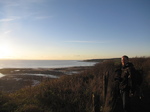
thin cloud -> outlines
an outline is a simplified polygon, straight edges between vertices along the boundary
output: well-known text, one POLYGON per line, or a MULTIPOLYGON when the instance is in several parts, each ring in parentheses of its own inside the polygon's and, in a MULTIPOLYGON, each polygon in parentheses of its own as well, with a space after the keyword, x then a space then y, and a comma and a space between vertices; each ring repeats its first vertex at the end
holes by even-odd
POLYGON ((0 0, 0 3, 6 4, 10 4, 23 3, 39 3, 44 1, 48 1, 46 0, 12 0, 14 1, 10 0, 0 0))
MULTIPOLYGON (((39 13, 35 12, 34 13, 33 6, 31 5, 40 4, 47 2, 49 0, 12 0, 14 1, 10 0, 2 0, 2 1, 0 0, 0 4, 3 4, 4 9, 6 10, 10 8, 12 13, 12 15, 18 13, 16 14, 21 17, 18 19, 29 19, 40 20, 52 18, 54 16, 50 16, 44 15, 46 16, 39 14, 41 15, 36 15, 39 13), (21 9, 19 8, 23 9, 21 11, 19 10, 15 10, 17 9, 21 9)), ((8 18, 7 16, 6 20, 4 17, 4 19, 0 19, 0 22, 7 22, 12 21, 17 19, 19 18, 12 18, 14 17, 10 18, 10 17, 8 18)), ((3 15, 5 15, 4 12, 3 15)), ((2 13, 1 11, 0 13, 2 13)))
POLYGON ((52 18, 54 16, 38 16, 40 17, 35 17, 35 19, 39 20, 52 18))
POLYGON ((12 0, 14 1, 10 0, 0 0, 0 3, 4 5, 4 7, 5 7, 18 6, 19 1, 17 0, 12 0))
POLYGON ((7 30, 9 31, 5 31, 4 34, 8 34, 12 32, 12 30, 7 30))
POLYGON ((13 21, 19 19, 21 19, 21 17, 15 16, 10 16, 12 17, 1 19, 0 18, 0 22, 8 22, 13 21))
POLYGON ((26 2, 33 3, 40 3, 48 0, 26 0, 26 2))
POLYGON ((64 42, 71 43, 109 43, 109 42, 97 41, 66 41, 64 42))
POLYGON ((0 19, 0 22, 6 22, 13 21, 15 19, 11 19, 5 18, 7 19, 0 19))

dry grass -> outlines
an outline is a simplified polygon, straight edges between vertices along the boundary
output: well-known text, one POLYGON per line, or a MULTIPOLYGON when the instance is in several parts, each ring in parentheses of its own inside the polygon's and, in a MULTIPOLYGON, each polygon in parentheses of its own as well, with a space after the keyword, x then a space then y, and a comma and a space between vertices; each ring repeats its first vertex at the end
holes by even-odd
MULTIPOLYGON (((0 112, 54 112, 92 112, 93 108, 92 101, 92 94, 94 93, 100 95, 100 103, 102 107, 103 105, 103 111, 106 112, 111 112, 115 102, 116 94, 116 89, 114 81, 114 72, 116 68, 120 64, 119 62, 115 60, 116 61, 109 61, 102 63, 100 63, 96 65, 90 69, 83 72, 79 74, 70 76, 64 76, 58 79, 50 80, 44 82, 37 86, 33 87, 28 87, 20 90, 14 93, 6 94, 2 92, 0 94, 0 112), (105 101, 103 98, 103 77, 105 74, 109 74, 109 79, 108 83, 107 96, 105 101)), ((142 58, 135 58, 131 59, 136 68, 141 69, 144 71, 144 86, 149 86, 150 78, 150 58, 140 57, 142 58)))

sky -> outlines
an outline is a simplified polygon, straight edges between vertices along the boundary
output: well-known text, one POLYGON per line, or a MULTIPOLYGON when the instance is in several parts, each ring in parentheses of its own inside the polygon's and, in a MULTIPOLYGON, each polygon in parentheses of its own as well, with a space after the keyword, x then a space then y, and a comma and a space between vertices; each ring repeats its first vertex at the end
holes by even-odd
POLYGON ((47 60, 80 60, 89 59, 112 58, 120 57, 123 55, 127 55, 130 57, 139 57, 143 56, 150 57, 150 0, 0 0, 0 59, 24 59, 47 60))

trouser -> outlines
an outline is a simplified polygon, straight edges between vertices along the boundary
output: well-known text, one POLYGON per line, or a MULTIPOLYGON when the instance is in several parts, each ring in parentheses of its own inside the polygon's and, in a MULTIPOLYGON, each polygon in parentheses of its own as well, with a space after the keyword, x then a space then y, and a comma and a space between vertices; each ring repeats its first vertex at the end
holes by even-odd
POLYGON ((131 112, 130 101, 129 91, 128 90, 126 91, 121 91, 122 102, 123 106, 124 112, 131 112))

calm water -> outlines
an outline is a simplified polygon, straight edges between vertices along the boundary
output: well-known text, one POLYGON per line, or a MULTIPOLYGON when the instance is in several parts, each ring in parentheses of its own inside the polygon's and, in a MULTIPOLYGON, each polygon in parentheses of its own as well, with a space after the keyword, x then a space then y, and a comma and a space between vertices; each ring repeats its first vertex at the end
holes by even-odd
POLYGON ((82 66, 92 66, 97 63, 93 62, 84 62, 76 60, 0 60, 0 68, 56 68, 67 67, 82 66))
POLYGON ((0 78, 6 76, 4 75, 0 73, 0 78))

